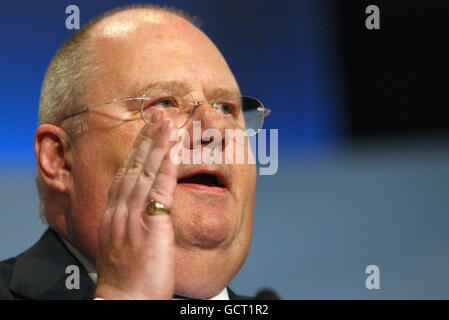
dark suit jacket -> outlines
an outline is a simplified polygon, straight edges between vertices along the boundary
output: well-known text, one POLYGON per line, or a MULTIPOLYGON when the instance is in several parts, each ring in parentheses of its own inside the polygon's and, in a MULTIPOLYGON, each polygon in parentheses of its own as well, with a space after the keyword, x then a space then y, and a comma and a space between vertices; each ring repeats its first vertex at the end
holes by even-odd
MULTIPOLYGON (((93 299, 95 285, 88 275, 84 268, 66 247, 54 231, 49 228, 37 243, 29 249, 16 257, 0 262, 0 299, 59 299, 66 300, 71 299, 76 300, 89 299, 93 299), (80 271, 80 282, 79 289, 68 290, 66 286, 66 279, 71 275, 65 272, 68 265, 77 265, 80 271)), ((231 300, 252 299, 248 297, 236 295, 233 291, 228 288, 228 293, 231 300)))

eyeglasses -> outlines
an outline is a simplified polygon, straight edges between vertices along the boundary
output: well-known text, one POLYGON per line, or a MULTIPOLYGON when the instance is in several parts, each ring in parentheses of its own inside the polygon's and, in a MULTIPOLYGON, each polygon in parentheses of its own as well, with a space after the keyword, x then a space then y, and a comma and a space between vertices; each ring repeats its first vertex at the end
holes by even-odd
POLYGON ((256 134, 262 129, 264 120, 271 112, 270 108, 265 108, 261 102, 257 99, 252 97, 237 95, 224 95, 212 100, 207 100, 197 101, 189 94, 182 96, 173 95, 169 90, 162 88, 152 88, 139 97, 126 97, 115 99, 105 103, 86 107, 65 116, 61 122, 69 118, 88 111, 108 105, 121 104, 126 108, 125 112, 128 119, 134 114, 139 113, 142 120, 146 123, 150 122, 152 113, 157 110, 163 110, 166 116, 174 120, 178 129, 182 128, 189 120, 192 116, 196 108, 204 104, 209 104, 222 118, 226 124, 226 128, 243 130, 245 136, 251 136, 256 134))

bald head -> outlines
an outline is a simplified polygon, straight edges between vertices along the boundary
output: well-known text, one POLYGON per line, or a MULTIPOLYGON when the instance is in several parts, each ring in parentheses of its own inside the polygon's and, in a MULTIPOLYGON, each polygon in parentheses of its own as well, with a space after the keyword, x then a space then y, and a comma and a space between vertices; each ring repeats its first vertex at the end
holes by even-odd
POLYGON ((220 66, 221 70, 227 74, 231 73, 226 62, 220 52, 209 38, 200 30, 189 21, 184 18, 169 12, 157 12, 139 9, 133 9, 116 13, 102 20, 92 28, 89 43, 99 69, 99 76, 90 93, 89 100, 98 103, 121 96, 135 96, 143 94, 142 90, 151 83, 176 80, 183 83, 183 78, 190 77, 194 73, 217 72, 210 70, 209 65, 220 66), (206 58, 211 64, 206 66, 203 62, 206 58), (188 76, 184 71, 188 68, 190 72, 188 76), (103 90, 98 97, 99 87, 103 90))
POLYGON ((165 23, 167 19, 177 17, 177 20, 181 20, 187 22, 184 18, 178 16, 170 12, 158 10, 148 9, 134 8, 123 11, 119 11, 101 19, 93 28, 93 33, 105 38, 124 37, 128 36, 130 32, 142 27, 142 23, 157 24, 161 24, 165 23))

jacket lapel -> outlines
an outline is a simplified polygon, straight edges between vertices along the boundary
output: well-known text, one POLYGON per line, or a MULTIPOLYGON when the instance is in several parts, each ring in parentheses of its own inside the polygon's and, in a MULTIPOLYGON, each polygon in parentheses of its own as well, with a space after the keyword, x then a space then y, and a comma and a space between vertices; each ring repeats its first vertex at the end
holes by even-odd
POLYGON ((39 241, 32 247, 17 257, 15 263, 13 273, 9 287, 14 292, 23 298, 36 299, 72 299, 76 300, 83 299, 92 299, 95 287, 84 268, 68 250, 55 232, 48 228, 39 241), (79 289, 67 289, 66 284, 66 280, 72 273, 66 273, 66 268, 70 265, 74 265, 78 266, 80 278, 80 285, 79 289))

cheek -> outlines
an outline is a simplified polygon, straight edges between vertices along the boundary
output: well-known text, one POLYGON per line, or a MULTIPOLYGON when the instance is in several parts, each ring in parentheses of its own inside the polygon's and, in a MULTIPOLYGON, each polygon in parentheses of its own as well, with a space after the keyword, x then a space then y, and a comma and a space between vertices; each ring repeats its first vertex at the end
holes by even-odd
POLYGON ((93 251, 96 246, 96 241, 97 233, 101 218, 102 213, 105 207, 108 192, 110 184, 110 177, 96 161, 88 162, 80 162, 73 168, 73 194, 71 194, 71 208, 69 228, 72 228, 71 232, 76 235, 83 242, 83 246, 90 247, 89 251, 93 251))
POLYGON ((111 181, 110 177, 110 173, 97 163, 91 163, 93 164, 79 166, 74 169, 73 177, 74 193, 74 205, 85 208, 89 211, 93 210, 89 207, 97 207, 98 202, 102 203, 105 202, 111 181))
POLYGON ((108 193, 113 178, 119 168, 126 157, 134 141, 136 134, 131 130, 117 130, 110 129, 97 132, 100 130, 93 130, 89 133, 89 137, 78 142, 75 147, 75 151, 74 164, 72 169, 73 179, 74 183, 81 187, 76 191, 91 193, 90 196, 100 193, 104 195, 108 193))
POLYGON ((83 248, 89 257, 95 257, 99 224, 106 204, 109 191, 113 177, 126 156, 127 151, 132 143, 127 139, 115 138, 115 141, 103 136, 90 133, 94 138, 79 140, 74 147, 74 156, 71 169, 72 179, 72 187, 70 193, 70 211, 67 228, 72 238, 78 239, 77 243, 83 248))
POLYGON ((234 176, 238 177, 237 181, 235 182, 236 188, 234 192, 239 199, 238 204, 239 217, 237 230, 238 234, 237 236, 242 240, 242 245, 246 242, 250 241, 252 232, 254 212, 255 202, 255 192, 257 177, 257 170, 256 165, 247 165, 236 165, 235 168, 234 176))
POLYGON ((255 196, 255 191, 257 179, 257 168, 255 164, 235 164, 232 169, 232 174, 235 178, 233 183, 235 190, 235 195, 240 198, 241 202, 246 206, 254 202, 255 196))
POLYGON ((104 202, 111 184, 114 168, 114 163, 111 159, 111 154, 106 144, 103 145, 96 143, 87 143, 80 145, 77 151, 72 168, 72 173, 74 189, 74 195, 76 198, 75 204, 91 211, 93 209, 87 209, 92 206, 97 207, 97 202, 104 202))

